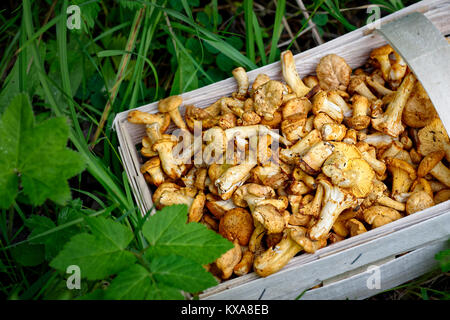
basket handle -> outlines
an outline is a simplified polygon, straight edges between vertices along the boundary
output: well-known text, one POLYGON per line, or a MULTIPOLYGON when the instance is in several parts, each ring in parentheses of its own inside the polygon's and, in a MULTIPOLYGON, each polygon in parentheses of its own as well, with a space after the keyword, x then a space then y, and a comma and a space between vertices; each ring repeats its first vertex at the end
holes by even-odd
POLYGON ((450 46, 439 30, 433 24, 424 14, 418 12, 414 12, 399 19, 383 25, 377 30, 406 62, 421 83, 431 100, 447 131, 450 133, 450 46))

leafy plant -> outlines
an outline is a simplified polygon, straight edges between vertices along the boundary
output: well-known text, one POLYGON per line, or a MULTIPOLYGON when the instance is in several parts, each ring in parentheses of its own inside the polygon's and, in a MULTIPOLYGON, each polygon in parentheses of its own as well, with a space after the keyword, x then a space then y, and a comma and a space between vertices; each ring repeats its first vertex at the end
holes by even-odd
POLYGON ((83 160, 79 154, 66 147, 69 128, 64 117, 52 118, 36 124, 30 102, 26 94, 19 94, 13 100, 10 105, 5 111, 0 121, 0 140, 2 144, 0 151, 0 207, 7 208, 11 205, 19 192, 19 181, 24 194, 33 205, 41 205, 48 198, 60 204, 64 204, 71 196, 67 179, 81 172, 84 168, 83 160))
POLYGON ((174 205, 165 208, 153 215, 143 224, 142 233, 149 244, 141 250, 133 247, 134 234, 125 226, 110 219, 99 217, 85 217, 84 220, 90 232, 79 233, 71 238, 55 258, 51 261, 50 266, 65 272, 68 266, 75 265, 79 266, 82 277, 88 280, 104 280, 116 274, 107 290, 98 289, 83 298, 128 299, 182 299, 181 291, 196 293, 217 284, 213 276, 201 266, 213 261, 232 247, 232 243, 199 223, 186 223, 187 217, 187 205, 174 205))

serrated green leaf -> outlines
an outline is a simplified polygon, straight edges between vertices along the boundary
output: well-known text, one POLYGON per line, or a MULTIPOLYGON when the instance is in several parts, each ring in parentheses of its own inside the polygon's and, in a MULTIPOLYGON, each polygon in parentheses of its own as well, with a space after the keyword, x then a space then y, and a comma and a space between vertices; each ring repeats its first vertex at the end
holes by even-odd
POLYGON ((11 205, 17 195, 19 186, 19 175, 24 193, 33 205, 40 205, 48 198, 59 204, 64 204, 71 196, 67 180, 83 170, 84 164, 82 156, 66 147, 69 129, 65 118, 54 118, 46 120, 35 126, 32 109, 27 94, 18 94, 13 100, 0 119, 0 140, 2 144, 0 151, 0 207, 7 208, 11 205))
POLYGON ((180 290, 175 288, 170 287, 160 284, 152 284, 148 295, 147 295, 146 299, 153 300, 183 300, 185 299, 180 290))
POLYGON ((101 217, 86 217, 85 220, 90 227, 93 235, 97 237, 106 239, 112 244, 116 246, 120 250, 124 250, 132 240, 134 236, 132 232, 125 226, 119 223, 112 220, 101 217))
POLYGON ((150 217, 148 221, 143 225, 143 231, 145 236, 151 245, 155 245, 161 237, 171 229, 175 227, 186 223, 187 219, 187 205, 173 205, 171 206, 165 207, 154 215, 150 217))
POLYGON ((99 4, 95 1, 79 0, 72 0, 71 3, 73 5, 78 5, 80 6, 80 10, 83 22, 83 28, 86 32, 87 31, 87 27, 91 28, 94 27, 95 21, 96 18, 101 9, 99 4))
POLYGON ((218 284, 214 277, 199 264, 191 260, 178 256, 170 255, 168 256, 159 256, 151 260, 150 267, 153 277, 155 280, 171 287, 178 288, 187 292, 198 292, 218 284))
POLYGON ((154 257, 161 255, 178 255, 192 260, 201 264, 206 264, 212 262, 234 246, 232 243, 220 235, 200 224, 192 222, 187 224, 187 206, 183 205, 176 205, 166 207, 149 218, 144 224, 142 230, 150 245, 146 252, 147 258, 154 257))
POLYGON ((116 278, 112 281, 105 293, 105 299, 124 300, 140 300, 144 299, 148 296, 149 292, 152 288, 150 274, 142 265, 134 264, 128 268, 118 274, 116 278))
POLYGON ((50 266, 54 268, 65 272, 66 268, 71 265, 76 265, 80 267, 82 277, 91 280, 97 280, 102 279, 110 275, 115 274, 130 265, 134 263, 135 259, 134 255, 130 252, 118 249, 116 245, 106 238, 100 237, 85 233, 81 233, 72 237, 70 241, 65 245, 63 250, 59 253, 57 257, 51 261, 50 266))

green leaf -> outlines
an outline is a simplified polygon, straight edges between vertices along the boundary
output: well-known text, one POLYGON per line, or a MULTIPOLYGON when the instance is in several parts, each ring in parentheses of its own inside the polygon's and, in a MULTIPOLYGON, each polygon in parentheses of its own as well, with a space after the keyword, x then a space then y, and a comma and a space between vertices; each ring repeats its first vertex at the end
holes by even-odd
POLYGON ((44 246, 26 243, 15 247, 11 249, 12 256, 20 265, 25 266, 35 266, 41 264, 44 260, 44 246))
POLYGON ((142 265, 134 264, 128 268, 118 274, 111 283, 105 294, 105 299, 124 300, 140 300, 145 299, 148 295, 151 289, 151 281, 150 274, 142 265))
POLYGON ((85 220, 90 227, 93 235, 104 239, 108 241, 118 249, 120 250, 124 250, 132 240, 134 236, 132 232, 124 225, 119 223, 112 220, 101 217, 86 217, 85 220))
POLYGON ((86 217, 85 221, 91 229, 92 234, 82 233, 71 238, 64 248, 54 260, 49 264, 54 268, 65 271, 69 265, 79 265, 82 276, 92 280, 102 279, 107 276, 119 272, 135 261, 134 255, 130 252, 125 250, 133 238, 133 233, 120 223, 101 217, 86 217))
POLYGON ((442 272, 449 272, 450 270, 450 250, 443 250, 436 254, 435 257, 439 262, 442 272))
POLYGON ((315 14, 312 18, 313 22, 318 26, 323 26, 327 24, 328 22, 328 15, 326 14, 315 14))
POLYGON ((186 223, 187 219, 187 205, 172 205, 164 208, 148 219, 143 226, 143 234, 149 242, 150 246, 146 252, 146 257, 155 257, 159 255, 178 255, 192 260, 201 264, 206 264, 212 262, 234 246, 232 243, 218 234, 199 223, 186 223))
POLYGON ((48 198, 59 204, 63 204, 72 197, 67 180, 82 171, 84 167, 84 163, 80 155, 66 147, 69 132, 69 128, 65 118, 52 118, 35 125, 32 109, 27 94, 19 94, 13 100, 0 119, 0 141, 2 141, 2 148, 0 148, 0 208, 7 208, 12 204, 18 193, 19 183, 19 175, 24 194, 28 197, 33 205, 40 205, 48 198))
MULTIPOLYGON (((184 299, 179 289, 167 285, 163 283, 155 282, 152 278, 153 275, 146 269, 142 265, 135 264, 121 272, 114 278, 109 287, 104 294, 104 299, 119 300, 141 300, 145 299, 160 300, 177 300, 184 299)), ((84 296, 84 299, 92 297, 84 296)), ((95 300, 97 296, 92 296, 95 300)))
POLYGON ((225 72, 231 72, 231 71, 235 66, 234 62, 222 53, 219 53, 216 57, 216 63, 219 69, 225 72))
POLYGON ((99 4, 95 1, 79 0, 71 0, 71 4, 79 5, 80 6, 80 10, 83 22, 82 24, 83 29, 87 32, 89 28, 93 28, 96 20, 97 16, 101 9, 99 4))
MULTIPOLYGON (((28 238, 32 244, 43 244, 45 248, 45 259, 49 261, 55 257, 63 248, 65 244, 69 241, 71 237, 80 232, 80 228, 76 225, 52 232, 50 232, 58 226, 50 219, 48 217, 35 215, 31 215, 30 218, 25 221, 25 225, 32 230, 32 231, 28 238)), ((59 214, 58 219, 58 225, 70 222, 80 217, 82 214, 71 208, 63 208, 59 214)))
POLYGON ((150 267, 153 276, 155 280, 171 287, 178 288, 188 292, 198 292, 218 284, 214 277, 199 264, 191 260, 178 256, 170 255, 168 256, 155 257, 151 262, 150 267))
POLYGON ((135 261, 134 255, 130 252, 118 249, 116 245, 104 238, 98 237, 85 233, 75 235, 65 246, 63 250, 51 261, 50 266, 61 271, 65 272, 68 266, 72 265, 76 265, 80 267, 82 277, 91 280, 99 280, 116 273, 127 267, 135 261))
POLYGON ((160 284, 151 284, 151 289, 146 299, 153 300, 183 300, 185 299, 180 290, 175 288, 170 287, 160 284))
POLYGON ((135 264, 130 267, 119 273, 117 276, 111 283, 105 294, 105 299, 124 300, 142 300, 146 298, 152 288, 150 274, 142 265, 135 264))

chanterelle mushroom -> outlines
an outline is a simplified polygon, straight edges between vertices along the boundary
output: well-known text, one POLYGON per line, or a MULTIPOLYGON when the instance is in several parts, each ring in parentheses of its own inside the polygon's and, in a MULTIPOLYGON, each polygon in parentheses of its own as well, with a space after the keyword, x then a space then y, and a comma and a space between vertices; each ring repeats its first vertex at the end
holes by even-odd
POLYGON ((281 66, 283 77, 286 82, 292 89, 298 98, 305 96, 311 89, 305 85, 299 76, 297 72, 293 55, 291 51, 288 50, 281 53, 281 66))
POLYGON ((268 198, 272 198, 275 196, 275 192, 272 188, 268 186, 264 186, 252 183, 248 183, 240 187, 234 192, 232 197, 233 201, 236 205, 240 207, 244 207, 248 206, 250 209, 252 212, 259 202, 263 200, 268 198))
POLYGON ((413 192, 406 202, 406 212, 408 215, 425 209, 434 205, 433 197, 430 196, 427 192, 423 191, 415 191, 417 192, 413 192))
POLYGON ((159 210, 166 206, 174 204, 186 204, 189 208, 194 200, 197 190, 193 188, 183 188, 174 183, 168 182, 164 182, 159 186, 153 194, 152 200, 158 210, 159 210))
POLYGON ((350 193, 338 187, 333 185, 328 181, 324 179, 320 179, 319 182, 324 188, 324 197, 322 203, 323 205, 318 222, 311 228, 309 235, 312 240, 318 240, 321 238, 326 237, 340 213, 346 209, 356 204, 356 198, 350 193))
POLYGON ((160 112, 167 113, 169 114, 172 120, 179 128, 188 130, 187 129, 187 127, 180 113, 178 107, 182 104, 182 100, 181 96, 170 96, 170 97, 160 100, 158 104, 158 108, 160 112))
POLYGON ((282 83, 274 80, 270 80, 256 89, 254 93, 254 105, 255 111, 258 115, 263 117, 267 120, 272 120, 274 116, 275 110, 276 112, 283 102, 283 92, 284 88, 282 83))
POLYGON ((159 125, 159 129, 161 134, 166 131, 170 124, 170 115, 166 113, 160 113, 152 114, 144 112, 137 110, 133 110, 128 113, 127 120, 132 123, 139 124, 151 124, 156 123, 159 125))
POLYGON ((290 236, 290 229, 285 229, 283 233, 283 237, 281 241, 275 246, 270 248, 261 254, 256 256, 254 262, 253 266, 256 273, 260 276, 265 277, 278 271, 284 267, 298 252, 302 250, 302 247, 293 240, 290 236))
POLYGON ((445 155, 445 151, 435 151, 430 153, 425 157, 421 161, 418 168, 417 174, 419 177, 423 177, 429 173, 437 179, 448 187, 450 187, 450 171, 441 161, 445 155))
POLYGON ((335 54, 330 54, 323 57, 319 62, 316 68, 317 77, 319 81, 320 87, 324 90, 341 90, 345 91, 349 83, 352 70, 350 66, 346 62, 343 58, 335 54))
POLYGON ((402 118, 403 122, 407 125, 414 128, 421 128, 427 125, 435 118, 437 118, 437 113, 432 103, 423 87, 419 81, 417 81, 414 86, 413 90, 409 98, 406 103, 403 113, 402 118))
POLYGON ((414 168, 407 162, 403 160, 394 158, 389 158, 386 160, 388 167, 388 169, 391 173, 393 177, 392 188, 392 197, 396 200, 400 202, 405 202, 407 197, 409 196, 408 192, 413 182, 416 178, 416 173, 414 168))
POLYGON ((215 185, 218 189, 220 197, 224 200, 230 199, 234 191, 244 183, 250 176, 250 171, 257 163, 243 163, 238 165, 231 167, 224 172, 215 182, 215 185))
POLYGON ((247 246, 249 242, 254 229, 254 226, 252 217, 248 211, 242 208, 235 208, 228 211, 221 217, 219 227, 219 233, 226 238, 231 241, 237 240, 241 246, 247 246))
POLYGON ((330 177, 334 185, 348 190, 358 198, 366 197, 372 189, 372 181, 375 176, 375 172, 371 167, 362 157, 360 152, 356 146, 347 144, 342 142, 335 142, 335 150, 331 156, 326 160, 322 168, 323 173, 329 177, 330 177))
POLYGON ((427 125, 419 130, 417 135, 418 137, 418 143, 417 150, 421 155, 425 156, 432 152, 441 150, 445 149, 445 145, 449 145, 449 137, 444 126, 439 118, 435 118, 427 125))
POLYGON ((312 110, 315 115, 319 114, 321 112, 325 113, 336 122, 341 123, 345 117, 343 116, 348 117, 352 115, 352 110, 347 104, 343 98, 335 91, 319 91, 314 97, 313 102, 313 106, 312 110))
POLYGON ((247 95, 249 86, 249 82, 247 74, 244 68, 240 67, 233 69, 232 73, 238 85, 238 90, 234 95, 234 97, 241 100, 245 100, 245 99, 247 95))
POLYGON ((408 99, 411 93, 415 83, 416 79, 413 73, 409 73, 403 80, 402 83, 396 92, 394 97, 391 103, 390 103, 382 116, 378 118, 372 119, 372 124, 373 128, 379 131, 387 134, 393 137, 397 137, 401 133, 404 131, 404 127, 401 122, 402 118, 402 113, 408 99))
POLYGON ((383 206, 376 205, 378 206, 373 206, 365 210, 363 214, 364 220, 374 228, 376 228, 398 219, 402 217, 402 216, 397 210, 383 206))

